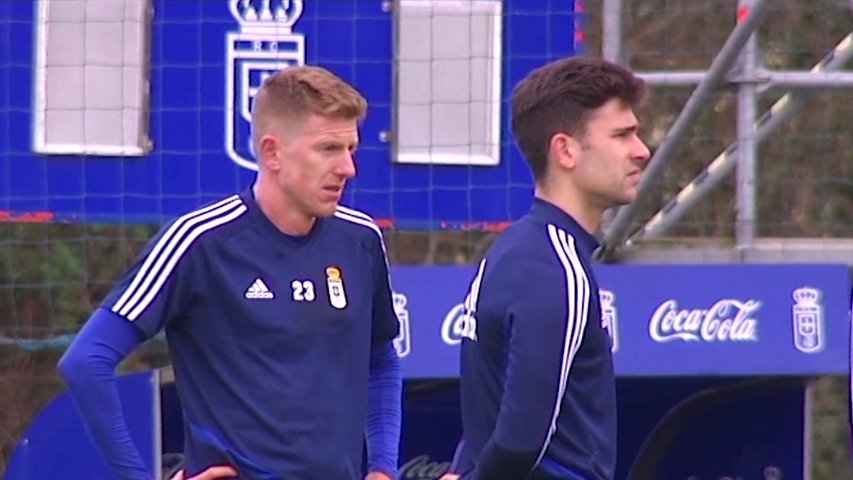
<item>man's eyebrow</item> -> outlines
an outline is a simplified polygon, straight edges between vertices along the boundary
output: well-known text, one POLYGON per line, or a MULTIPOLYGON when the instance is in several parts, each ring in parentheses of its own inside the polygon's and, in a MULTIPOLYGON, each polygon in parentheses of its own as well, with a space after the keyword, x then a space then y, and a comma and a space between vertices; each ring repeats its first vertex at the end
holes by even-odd
POLYGON ((318 139, 315 145, 320 148, 327 148, 331 147, 336 148, 345 148, 350 150, 354 150, 358 148, 360 143, 358 140, 354 141, 351 139, 344 139, 340 138, 328 137, 329 138, 318 139))
POLYGON ((636 123, 631 125, 622 127, 618 127, 613 129, 613 133, 628 133, 635 132, 639 130, 639 124, 636 124, 636 123))

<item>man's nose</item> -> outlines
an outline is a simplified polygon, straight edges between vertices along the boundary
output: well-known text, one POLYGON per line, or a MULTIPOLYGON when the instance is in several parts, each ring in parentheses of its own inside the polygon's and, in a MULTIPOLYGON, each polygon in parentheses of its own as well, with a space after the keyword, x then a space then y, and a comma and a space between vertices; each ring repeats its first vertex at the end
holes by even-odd
POLYGON ((636 136, 636 138, 634 149, 634 158, 644 163, 650 159, 651 155, 650 151, 648 147, 643 140, 636 136))
POLYGON ((356 174, 356 170, 354 158, 352 153, 346 152, 341 160, 338 164, 336 172, 340 175, 346 178, 353 178, 356 174))

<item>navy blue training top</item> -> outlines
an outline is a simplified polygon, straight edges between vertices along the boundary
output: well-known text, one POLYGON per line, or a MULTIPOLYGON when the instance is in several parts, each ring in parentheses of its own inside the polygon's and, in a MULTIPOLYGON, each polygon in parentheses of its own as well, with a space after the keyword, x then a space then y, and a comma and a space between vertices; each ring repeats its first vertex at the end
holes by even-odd
POLYGON ((463 440, 456 471, 469 472, 464 478, 493 479, 553 478, 587 480, 612 480, 616 458, 616 400, 610 336, 602 324, 598 288, 591 266, 591 255, 599 243, 571 217, 554 205, 536 197, 529 213, 501 234, 481 262, 466 299, 461 360, 463 440))
POLYGON ((391 341, 399 332, 391 298, 387 264, 380 231, 368 215, 342 207, 331 217, 318 219, 309 234, 301 238, 284 236, 262 213, 250 191, 203 207, 174 220, 156 235, 136 263, 100 305, 131 322, 149 338, 165 327, 185 420, 185 468, 187 478, 214 464, 233 464, 249 478, 315 478, 360 479, 362 474, 368 371, 372 343, 391 341))

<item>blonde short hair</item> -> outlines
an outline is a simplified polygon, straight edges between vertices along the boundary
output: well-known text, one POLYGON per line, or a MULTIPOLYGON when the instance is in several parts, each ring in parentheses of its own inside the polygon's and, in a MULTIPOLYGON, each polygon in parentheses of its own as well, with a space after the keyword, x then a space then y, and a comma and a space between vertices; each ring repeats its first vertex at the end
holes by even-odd
POLYGON ((267 77, 255 97, 252 112, 252 121, 254 126, 267 120, 280 119, 292 119, 297 120, 313 114, 331 118, 362 121, 366 115, 367 101, 355 88, 330 71, 322 67, 301 65, 287 67, 267 77))

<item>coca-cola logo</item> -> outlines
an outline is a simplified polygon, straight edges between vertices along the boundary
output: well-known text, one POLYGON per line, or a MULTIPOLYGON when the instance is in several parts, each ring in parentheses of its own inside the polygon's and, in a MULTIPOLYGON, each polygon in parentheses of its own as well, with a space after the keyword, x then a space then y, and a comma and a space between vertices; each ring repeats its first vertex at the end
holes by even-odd
POLYGON ((462 333, 465 326, 465 311, 464 304, 460 303, 451 308, 445 316, 442 323, 442 338, 445 343, 451 345, 456 345, 460 343, 463 337, 462 333))
POLYGON ((476 319, 471 310, 465 307, 465 304, 457 304, 447 313, 442 323, 442 338, 445 343, 449 345, 459 345, 464 337, 476 341, 476 319))
POLYGON ((662 303, 654 312, 649 323, 649 333, 652 339, 658 342, 666 342, 674 340, 715 342, 713 341, 758 341, 758 322, 754 315, 763 302, 752 299, 742 301, 735 299, 721 299, 706 309, 680 309, 676 300, 671 299, 662 303))
POLYGON ((399 478, 404 479, 430 480, 437 479, 444 475, 449 470, 450 462, 448 461, 443 462, 434 460, 428 455, 421 455, 411 459, 401 467, 399 478))

